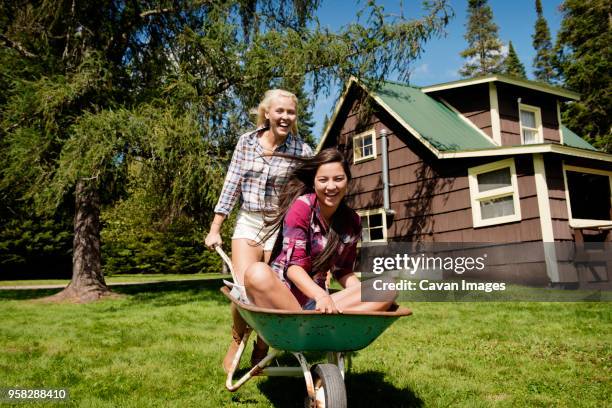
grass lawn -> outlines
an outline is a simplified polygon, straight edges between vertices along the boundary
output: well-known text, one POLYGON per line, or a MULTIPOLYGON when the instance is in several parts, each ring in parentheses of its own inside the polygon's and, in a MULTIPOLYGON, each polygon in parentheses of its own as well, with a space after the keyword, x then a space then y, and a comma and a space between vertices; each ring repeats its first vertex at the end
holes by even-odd
MULTIPOLYGON (((115 287, 126 297, 85 305, 51 305, 31 302, 27 299, 52 294, 58 290, 0 290, 0 387, 43 388, 69 388, 70 403, 54 403, 47 406, 124 407, 238 407, 301 406, 305 390, 303 380, 298 378, 262 378, 251 381, 233 395, 224 390, 224 376, 220 363, 229 339, 229 305, 219 292, 220 280, 201 280, 115 287)), ((401 319, 370 346, 356 355, 346 381, 350 407, 605 407, 612 402, 612 305, 608 303, 413 303, 414 316, 401 319)))
MULTIPOLYGON (((105 280, 107 284, 126 283, 141 283, 163 281, 185 280, 218 279, 222 277, 227 278, 231 275, 224 275, 216 273, 199 273, 197 274, 125 274, 110 276, 105 276, 105 280)), ((57 285, 68 285, 71 279, 41 279, 37 280, 12 280, 0 281, 0 287, 13 286, 57 285)))

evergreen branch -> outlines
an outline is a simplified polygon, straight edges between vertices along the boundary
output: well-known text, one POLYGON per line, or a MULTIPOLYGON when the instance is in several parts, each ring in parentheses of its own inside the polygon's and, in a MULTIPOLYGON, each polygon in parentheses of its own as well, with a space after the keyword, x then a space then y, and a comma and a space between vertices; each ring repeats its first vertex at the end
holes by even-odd
MULTIPOLYGON (((172 7, 168 8, 160 8, 144 11, 139 14, 139 18, 144 18, 149 16, 156 15, 164 14, 174 12, 178 10, 176 7, 172 7)), ((202 6, 206 4, 211 4, 211 0, 202 0, 204 1, 199 1, 194 3, 191 7, 202 6)))
POLYGON ((37 58, 38 56, 29 51, 18 42, 12 40, 2 34, 0 34, 0 40, 1 40, 11 48, 12 48, 18 51, 22 56, 30 58, 37 58))
POLYGON ((96 174, 96 175, 89 177, 81 177, 80 180, 83 181, 87 181, 96 180, 98 179, 100 175, 98 171, 96 174))
POLYGON ((139 15, 142 19, 143 18, 153 15, 164 14, 170 12, 172 12, 176 10, 175 8, 167 8, 161 9, 162 8, 159 9, 149 10, 141 12, 139 15))

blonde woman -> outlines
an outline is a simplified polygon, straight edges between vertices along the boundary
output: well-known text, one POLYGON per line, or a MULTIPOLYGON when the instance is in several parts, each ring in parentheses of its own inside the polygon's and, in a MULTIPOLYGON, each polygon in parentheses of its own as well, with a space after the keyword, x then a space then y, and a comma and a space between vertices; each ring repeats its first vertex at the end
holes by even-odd
MULTIPOLYGON (((211 249, 223 243, 220 234, 221 225, 239 198, 241 205, 232 238, 232 263, 239 285, 244 285, 244 272, 252 264, 263 261, 268 263, 276 235, 271 236, 262 242, 268 231, 264 226, 264 212, 274 211, 278 204, 278 194, 296 163, 286 156, 308 157, 312 155, 312 150, 297 134, 297 96, 287 91, 276 88, 267 92, 258 107, 257 118, 257 129, 243 134, 238 140, 218 202, 214 210, 215 214, 205 241, 206 246, 211 249), (283 156, 273 156, 278 152, 283 156)), ((232 341, 223 362, 224 369, 228 372, 247 325, 232 304, 232 341)), ((254 346, 251 363, 255 364, 264 357, 267 351, 267 346, 259 337, 254 346)))

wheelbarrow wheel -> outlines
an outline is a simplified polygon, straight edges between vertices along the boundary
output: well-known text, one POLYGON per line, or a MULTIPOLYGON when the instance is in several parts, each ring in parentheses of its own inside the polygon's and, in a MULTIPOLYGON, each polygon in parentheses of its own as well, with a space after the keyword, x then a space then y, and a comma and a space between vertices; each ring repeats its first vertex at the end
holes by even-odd
POLYGON ((338 367, 333 364, 316 364, 311 370, 313 381, 316 400, 313 403, 307 395, 305 403, 305 407, 328 408, 347 408, 347 402, 346 389, 342 375, 338 367))

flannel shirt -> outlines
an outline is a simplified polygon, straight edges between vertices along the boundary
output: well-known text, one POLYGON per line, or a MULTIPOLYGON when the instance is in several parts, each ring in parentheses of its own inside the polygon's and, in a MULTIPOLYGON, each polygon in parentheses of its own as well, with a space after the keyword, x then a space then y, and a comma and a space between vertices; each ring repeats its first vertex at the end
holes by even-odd
MULTIPOLYGON (((264 150, 258 140, 258 133, 266 128, 260 128, 254 131, 243 134, 238 141, 232 157, 220 196, 213 212, 228 215, 238 199, 240 198, 242 210, 253 212, 261 212, 265 210, 274 209, 277 205, 278 193, 287 180, 289 173, 295 165, 294 161, 280 157, 270 156, 264 156, 264 150)), ((312 150, 300 137, 289 134, 282 145, 278 146, 275 152, 303 157, 312 156, 312 150)))
MULTIPOLYGON (((312 260, 323 251, 327 243, 327 233, 329 228, 321 215, 319 203, 314 192, 299 197, 289 209, 286 214, 283 223, 283 246, 279 255, 275 257, 271 266, 283 283, 289 288, 302 307, 311 300, 295 286, 291 282, 286 276, 289 266, 296 265, 304 269, 317 285, 325 289, 327 271, 314 271, 312 267, 312 260)), ((361 225, 359 215, 351 209, 351 217, 341 224, 342 228, 339 232, 341 239, 336 255, 332 260, 329 269, 336 280, 353 271, 354 264, 356 257, 356 247, 361 235, 361 225)))

